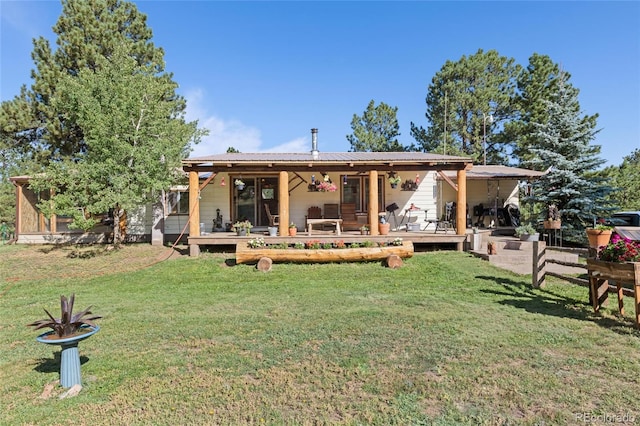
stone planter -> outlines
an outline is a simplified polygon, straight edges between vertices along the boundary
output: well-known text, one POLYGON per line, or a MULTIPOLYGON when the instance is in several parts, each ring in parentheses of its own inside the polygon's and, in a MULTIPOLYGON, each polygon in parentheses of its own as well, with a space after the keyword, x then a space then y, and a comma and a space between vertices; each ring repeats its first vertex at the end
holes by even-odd
POLYGON ((533 234, 523 234, 519 236, 520 241, 529 242, 538 241, 539 239, 539 234, 537 233, 533 234))
POLYGON ((269 236, 277 236, 278 232, 278 228, 276 227, 268 227, 268 230, 269 236))
POLYGON ((482 244, 482 234, 476 233, 470 235, 470 249, 473 250, 479 250, 482 244))
POLYGON ((89 331, 69 337, 60 339, 53 339, 49 337, 55 332, 51 331, 42 334, 35 339, 39 342, 51 345, 59 345, 61 349, 60 380, 61 387, 69 388, 77 384, 81 385, 81 379, 80 360, 78 348, 78 343, 83 340, 91 336, 100 330, 100 326, 91 327, 86 325, 79 330, 84 330, 89 329, 89 331))

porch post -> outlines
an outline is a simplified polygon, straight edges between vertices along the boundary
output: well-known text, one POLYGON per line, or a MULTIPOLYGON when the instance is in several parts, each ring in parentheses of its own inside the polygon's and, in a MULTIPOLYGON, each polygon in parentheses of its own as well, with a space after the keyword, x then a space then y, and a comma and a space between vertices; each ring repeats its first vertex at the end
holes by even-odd
MULTIPOLYGON (((457 196, 456 219, 456 229, 458 235, 466 235, 466 207, 467 202, 466 189, 466 169, 462 169, 457 171, 457 181, 458 187, 457 196)), ((461 251, 463 250, 463 243, 458 244, 458 250, 461 251)))
POLYGON ((289 215, 290 210, 289 205, 289 188, 288 171, 280 171, 279 175, 278 190, 279 206, 278 210, 279 220, 279 232, 280 236, 288 236, 288 226, 290 222, 289 215))
POLYGON ((23 189, 23 185, 15 181, 12 181, 16 187, 16 211, 15 234, 14 236, 17 241, 22 231, 22 211, 23 189))
POLYGON ((189 237, 195 237, 200 236, 199 219, 200 221, 199 200, 199 179, 197 171, 189 171, 189 237))
POLYGON ((378 213, 379 209, 378 200, 378 170, 369 170, 369 213, 370 235, 379 235, 379 226, 378 213))

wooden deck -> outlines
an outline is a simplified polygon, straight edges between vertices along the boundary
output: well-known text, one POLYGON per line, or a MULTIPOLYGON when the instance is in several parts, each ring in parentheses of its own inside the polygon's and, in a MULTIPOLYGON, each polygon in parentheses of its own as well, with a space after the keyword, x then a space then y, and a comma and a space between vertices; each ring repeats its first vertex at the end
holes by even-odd
POLYGON ((300 232, 295 236, 269 236, 267 231, 253 229, 250 235, 241 237, 231 232, 215 232, 195 237, 187 237, 191 256, 197 256, 203 246, 235 246, 239 244, 246 244, 250 239, 261 237, 268 243, 286 243, 290 244, 312 240, 323 242, 329 242, 340 240, 346 243, 357 242, 366 240, 371 241, 389 241, 395 238, 401 238, 405 241, 410 241, 416 246, 449 248, 454 245, 457 250, 462 250, 466 235, 458 235, 451 231, 447 233, 440 231, 434 234, 433 230, 409 232, 403 230, 397 231, 392 231, 387 235, 363 235, 358 231, 344 231, 338 236, 332 231, 313 231, 313 235, 309 236, 306 232, 300 232))

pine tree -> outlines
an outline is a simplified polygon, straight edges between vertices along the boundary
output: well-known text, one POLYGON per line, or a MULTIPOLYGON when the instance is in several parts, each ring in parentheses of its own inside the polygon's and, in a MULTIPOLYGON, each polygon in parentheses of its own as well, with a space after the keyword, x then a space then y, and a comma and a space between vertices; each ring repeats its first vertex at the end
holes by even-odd
POLYGON ((428 123, 427 128, 411 123, 411 133, 421 151, 474 157, 474 162, 483 164, 485 151, 488 163, 499 164, 506 162, 511 142, 500 129, 506 123, 514 118, 516 111, 514 100, 516 85, 516 79, 521 67, 515 63, 514 59, 501 56, 494 50, 484 52, 481 48, 476 54, 462 57, 458 62, 447 61, 434 77, 428 88, 425 117, 428 123))
MULTIPOLYGON (((551 96, 551 100, 544 101, 547 107, 547 120, 542 123, 533 123, 533 136, 537 142, 535 146, 529 145, 526 155, 529 159, 524 163, 535 170, 548 170, 547 174, 540 178, 534 185, 534 194, 526 200, 546 206, 554 203, 561 212, 566 238, 573 241, 581 241, 585 238, 583 230, 594 222, 597 217, 606 215, 609 210, 607 198, 611 188, 604 183, 597 170, 605 161, 599 157, 600 146, 591 144, 598 131, 594 129, 596 116, 581 116, 578 100, 578 90, 567 84, 567 74, 559 73, 556 92, 551 96)), ((541 212, 547 212, 542 207, 541 212)))
POLYGON ((379 152, 393 152, 404 151, 407 149, 399 143, 397 139, 399 135, 399 126, 396 115, 398 108, 390 106, 381 101, 377 107, 372 99, 361 117, 354 113, 351 123, 353 134, 345 136, 351 145, 351 151, 356 152, 360 151, 379 152))
POLYGON ((637 195, 640 194, 640 149, 636 149, 630 154, 624 157, 621 165, 617 167, 612 167, 608 169, 608 174, 612 180, 612 184, 616 189, 610 198, 618 205, 620 210, 633 211, 640 210, 640 197, 637 195))
POLYGON ((98 71, 101 58, 110 57, 118 46, 124 46, 139 66, 151 66, 156 73, 162 73, 164 69, 163 50, 154 46, 151 41, 152 31, 146 25, 146 16, 138 11, 134 3, 118 0, 62 0, 62 13, 52 30, 57 36, 57 49, 52 49, 48 40, 42 37, 35 40, 32 54, 36 69, 32 71, 33 85, 28 93, 29 105, 20 117, 21 131, 29 136, 31 144, 25 145, 34 149, 34 155, 45 165, 48 161, 68 157, 73 158, 85 152, 86 148, 83 131, 76 124, 65 119, 51 104, 51 99, 55 96, 58 89, 58 82, 65 76, 77 77, 82 70, 98 71))

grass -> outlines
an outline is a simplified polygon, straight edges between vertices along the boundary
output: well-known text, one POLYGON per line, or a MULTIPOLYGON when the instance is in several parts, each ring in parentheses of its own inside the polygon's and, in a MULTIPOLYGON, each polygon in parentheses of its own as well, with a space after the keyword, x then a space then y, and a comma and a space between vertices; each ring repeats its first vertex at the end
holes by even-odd
POLYGON ((0 424, 172 425, 179 424, 526 424, 580 424, 584 416, 623 416, 636 422, 640 417, 636 396, 640 394, 640 333, 633 327, 632 308, 623 319, 615 314, 613 299, 602 314, 595 315, 587 304, 587 289, 549 279, 546 289, 531 289, 530 279, 500 270, 481 260, 456 252, 418 253, 399 270, 384 269, 379 263, 302 265, 278 264, 267 274, 248 266, 229 266, 232 255, 206 253, 198 259, 175 255, 165 261, 167 250, 137 244, 112 253, 98 248, 0 246, 0 424), (58 378, 57 349, 35 342, 36 333, 24 325, 44 316, 43 308, 58 311, 59 295, 74 293, 78 310, 93 304, 93 312, 102 316, 100 332, 80 344, 84 390, 75 399, 41 398, 45 386, 58 378))

